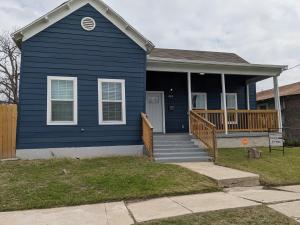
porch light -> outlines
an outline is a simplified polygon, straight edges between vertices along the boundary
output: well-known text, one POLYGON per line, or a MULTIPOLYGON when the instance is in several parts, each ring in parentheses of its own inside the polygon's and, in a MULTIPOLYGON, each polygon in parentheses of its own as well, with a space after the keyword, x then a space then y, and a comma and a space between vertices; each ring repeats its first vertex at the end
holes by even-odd
POLYGON ((201 75, 202 75, 202 76, 206 74, 202 72, 198 74, 201 75))

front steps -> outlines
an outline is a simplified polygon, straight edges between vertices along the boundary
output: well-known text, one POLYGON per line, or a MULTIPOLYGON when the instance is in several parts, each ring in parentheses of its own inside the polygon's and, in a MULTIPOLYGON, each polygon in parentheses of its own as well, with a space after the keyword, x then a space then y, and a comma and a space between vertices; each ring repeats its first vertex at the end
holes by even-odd
POLYGON ((192 137, 188 134, 172 134, 164 135, 160 135, 154 135, 154 157, 156 162, 166 163, 187 162, 208 162, 212 160, 212 159, 205 150, 201 149, 191 141, 192 137))

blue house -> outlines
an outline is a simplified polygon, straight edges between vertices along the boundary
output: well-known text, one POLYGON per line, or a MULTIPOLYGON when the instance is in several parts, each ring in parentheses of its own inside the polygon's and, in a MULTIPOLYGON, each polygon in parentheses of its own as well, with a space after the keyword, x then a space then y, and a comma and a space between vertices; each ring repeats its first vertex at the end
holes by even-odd
MULTIPOLYGON (((158 138, 164 139, 169 134, 195 134, 195 128, 191 122, 191 112, 197 113, 200 117, 215 125, 216 133, 228 136, 234 132, 262 132, 269 128, 281 127, 280 104, 278 100, 278 83, 277 78, 286 66, 252 64, 235 54, 229 53, 164 49, 157 48, 148 40, 101 0, 70 0, 13 34, 13 39, 22 51, 19 112, 17 142, 17 155, 22 158, 48 158, 52 156, 62 157, 66 156, 83 157, 116 155, 135 155, 143 153, 141 113, 145 112, 158 138), (276 107, 274 111, 256 111, 256 82, 266 79, 272 77, 274 80, 276 107)), ((175 139, 186 139, 179 135, 174 135, 175 139)))

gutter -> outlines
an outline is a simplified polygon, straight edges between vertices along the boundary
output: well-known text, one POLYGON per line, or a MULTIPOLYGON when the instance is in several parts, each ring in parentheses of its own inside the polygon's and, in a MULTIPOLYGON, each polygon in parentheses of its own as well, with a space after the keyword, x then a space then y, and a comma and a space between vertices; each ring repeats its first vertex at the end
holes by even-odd
POLYGON ((182 59, 160 58, 161 57, 148 57, 148 63, 175 63, 179 64, 204 65, 210 65, 229 66, 236 66, 252 68, 259 68, 276 69, 280 69, 281 71, 282 72, 288 69, 288 66, 286 65, 278 65, 260 64, 240 63, 228 63, 209 61, 190 60, 182 59))

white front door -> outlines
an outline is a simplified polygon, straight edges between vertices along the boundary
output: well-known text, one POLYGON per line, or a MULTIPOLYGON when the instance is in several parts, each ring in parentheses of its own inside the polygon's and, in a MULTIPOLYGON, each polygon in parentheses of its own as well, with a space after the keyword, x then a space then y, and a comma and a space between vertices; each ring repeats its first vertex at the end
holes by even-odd
POLYGON ((154 132, 159 133, 163 133, 164 131, 164 93, 162 92, 147 92, 146 99, 146 112, 152 125, 154 128, 154 132))

